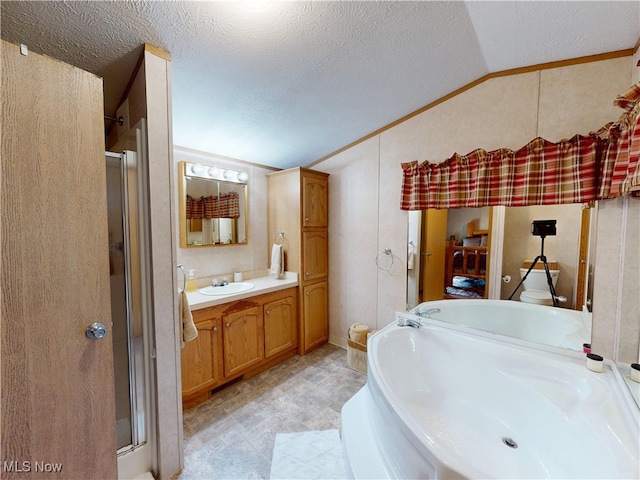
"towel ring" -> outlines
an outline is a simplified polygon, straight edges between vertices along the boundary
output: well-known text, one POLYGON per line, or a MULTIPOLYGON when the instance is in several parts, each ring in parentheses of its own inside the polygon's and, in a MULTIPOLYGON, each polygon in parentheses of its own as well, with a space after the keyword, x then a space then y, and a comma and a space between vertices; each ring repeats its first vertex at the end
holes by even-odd
POLYGON ((183 279, 183 291, 186 291, 186 274, 182 264, 178 264, 177 267, 179 269, 182 271, 183 279))
POLYGON ((277 245, 283 245, 284 243, 284 231, 279 231, 275 233, 272 238, 272 242, 277 245))
POLYGON ((377 254, 376 259, 376 265, 379 269, 387 271, 390 271, 392 267, 394 262, 394 258, 392 252, 390 248, 385 248, 385 249, 377 254), (381 266, 379 260, 382 255, 384 255, 389 256, 391 260, 390 261, 388 266, 381 266))

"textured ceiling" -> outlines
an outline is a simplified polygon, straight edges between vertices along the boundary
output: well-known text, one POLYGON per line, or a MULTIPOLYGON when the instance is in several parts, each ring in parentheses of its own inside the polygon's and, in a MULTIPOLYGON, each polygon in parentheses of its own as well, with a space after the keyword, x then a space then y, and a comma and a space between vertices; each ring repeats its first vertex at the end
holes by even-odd
POLYGON ((640 1, 593 1, 437 2, 364 2, 342 1, 289 2, 123 1, 1 1, 1 35, 7 41, 26 44, 33 51, 45 54, 105 77, 105 113, 113 116, 144 42, 172 53, 174 144, 280 168, 309 164, 491 72, 554 61, 632 48, 640 37, 640 1))

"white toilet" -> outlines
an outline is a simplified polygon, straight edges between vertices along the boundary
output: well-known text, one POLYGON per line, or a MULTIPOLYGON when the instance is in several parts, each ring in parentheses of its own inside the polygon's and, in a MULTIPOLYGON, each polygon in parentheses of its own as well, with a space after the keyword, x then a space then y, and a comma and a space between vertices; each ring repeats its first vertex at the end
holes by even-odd
MULTIPOLYGON (((546 274, 542 264, 543 269, 533 268, 523 283, 524 289, 519 298, 521 302, 526 303, 553 306, 553 301, 548 284, 546 274)), ((560 271, 556 269, 550 269, 549 271, 554 289, 555 290, 560 271)), ((525 275, 531 262, 525 263, 526 268, 520 268, 520 278, 522 279, 525 275)), ((557 265, 557 262, 547 262, 550 264, 557 265)))

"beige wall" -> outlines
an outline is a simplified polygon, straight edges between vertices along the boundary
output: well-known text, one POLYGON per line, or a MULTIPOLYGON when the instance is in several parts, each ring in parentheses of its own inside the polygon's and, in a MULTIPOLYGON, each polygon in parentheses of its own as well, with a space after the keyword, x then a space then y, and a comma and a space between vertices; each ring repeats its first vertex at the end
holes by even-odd
MULTIPOLYGON (((615 358, 626 363, 639 362, 640 310, 640 300, 638 294, 638 280, 640 276, 640 259, 637 248, 640 229, 640 200, 631 198, 620 198, 599 203, 595 268, 592 350, 608 358, 615 358)), ((637 50, 630 63, 629 85, 640 81, 640 68, 635 67, 640 60, 640 50, 637 50)))
POLYGON ((442 161, 456 152, 463 154, 477 148, 489 150, 501 147, 519 148, 538 135, 553 141, 598 129, 607 122, 618 118, 620 110, 612 105, 613 98, 630 85, 631 57, 620 58, 490 79, 467 91, 312 167, 331 174, 330 205, 330 336, 332 343, 345 345, 344 337, 348 326, 356 321, 367 324, 372 328, 379 328, 393 321, 393 312, 405 308, 406 290, 407 213, 400 210, 401 163, 413 160, 442 161), (396 260, 391 271, 377 270, 375 263, 376 254, 385 248, 392 248, 396 260))
POLYGON ((168 478, 183 468, 182 440, 182 409, 180 381, 180 335, 176 321, 178 305, 177 284, 173 281, 176 268, 175 233, 172 223, 174 216, 172 201, 173 186, 171 171, 172 164, 171 87, 171 62, 146 50, 144 56, 144 73, 147 102, 147 115, 149 195, 149 222, 151 242, 152 283, 154 320, 153 324, 156 353, 154 374, 158 394, 156 408, 157 457, 155 461, 156 472, 159 478, 168 478))
MULTIPOLYGON (((174 187, 172 174, 171 101, 171 62, 165 54, 146 45, 143 52, 144 60, 135 75, 125 100, 129 106, 129 125, 133 128, 142 118, 146 119, 146 151, 149 192, 149 234, 152 239, 151 244, 150 286, 153 317, 151 324, 151 345, 156 351, 155 360, 150 367, 153 387, 152 408, 148 415, 156 442, 151 461, 153 469, 159 479, 169 478, 181 470, 183 465, 182 430, 182 409, 180 381, 180 353, 177 317, 177 284, 174 280, 176 268, 176 232, 173 226, 174 211, 172 203, 174 187)), ((110 135, 111 142, 118 141, 118 135, 116 131, 110 135)), ((126 126, 120 130, 120 139, 127 136, 126 126)))

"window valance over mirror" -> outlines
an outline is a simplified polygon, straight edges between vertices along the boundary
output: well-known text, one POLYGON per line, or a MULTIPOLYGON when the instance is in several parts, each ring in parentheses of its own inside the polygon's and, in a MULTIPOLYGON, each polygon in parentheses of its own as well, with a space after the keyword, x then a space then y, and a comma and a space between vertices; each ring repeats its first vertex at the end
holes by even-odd
POLYGON ((191 219, 208 218, 206 219, 219 218, 230 218, 235 219, 239 218, 240 214, 239 195, 235 192, 229 192, 214 196, 209 196, 197 198, 187 195, 186 202, 186 218, 191 219))
POLYGON ((517 150, 503 149, 488 151, 477 149, 463 156, 456 153, 441 163, 411 162, 402 164, 403 176, 401 210, 414 210, 492 206, 552 205, 574 203, 582 203, 629 194, 640 195, 640 171, 638 163, 640 155, 640 82, 617 97, 614 104, 626 110, 619 120, 585 136, 579 135, 554 143, 539 137, 517 150))

